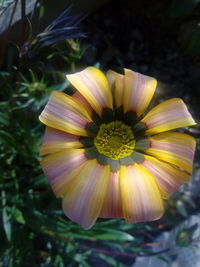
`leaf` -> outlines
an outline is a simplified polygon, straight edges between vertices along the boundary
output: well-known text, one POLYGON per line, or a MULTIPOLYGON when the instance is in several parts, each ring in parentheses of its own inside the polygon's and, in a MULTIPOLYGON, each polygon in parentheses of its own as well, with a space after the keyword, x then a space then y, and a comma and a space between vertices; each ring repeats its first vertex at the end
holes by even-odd
POLYGON ((6 113, 0 112, 0 125, 7 126, 9 125, 9 121, 8 116, 6 113))
POLYGON ((11 145, 11 146, 15 144, 16 143, 14 139, 10 134, 3 130, 0 130, 0 142, 11 145))
POLYGON ((3 205, 2 214, 3 226, 7 240, 10 242, 11 240, 12 231, 11 222, 11 216, 10 207, 6 206, 6 196, 5 191, 3 191, 1 192, 2 202, 2 207, 3 205))
POLYGON ((3 220, 3 225, 7 240, 10 242, 11 240, 12 230, 11 226, 11 222, 9 214, 9 210, 8 207, 4 207, 6 208, 3 208, 2 214, 3 220))
POLYGON ((91 230, 86 233, 80 230, 78 233, 73 233, 74 237, 84 239, 88 239, 89 237, 93 239, 103 240, 108 241, 113 241, 122 242, 133 241, 135 238, 131 235, 125 232, 120 231, 111 229, 109 228, 101 228, 103 229, 91 230))
POLYGON ((135 238, 131 235, 125 232, 120 231, 107 228, 108 229, 104 228, 103 227, 102 231, 100 231, 92 236, 94 237, 94 238, 102 240, 109 240, 122 242, 129 241, 133 241, 134 239, 135 238))
POLYGON ((85 261, 83 261, 82 260, 81 265, 78 266, 80 267, 90 267, 92 266, 85 261))
POLYGON ((18 223, 25 224, 25 220, 22 213, 19 209, 16 208, 16 210, 14 216, 15 219, 18 223))
POLYGON ((176 207, 178 211, 183 217, 187 217, 188 214, 183 202, 180 200, 179 199, 176 203, 176 207))
POLYGON ((85 267, 89 267, 89 266, 86 261, 87 261, 89 255, 86 251, 86 253, 76 253, 74 257, 75 262, 80 263, 79 265, 80 267, 84 266, 85 267))
POLYGON ((170 264, 169 258, 168 260, 166 257, 165 257, 161 255, 157 256, 157 258, 168 264, 170 264))
POLYGON ((48 185, 48 181, 47 180, 43 174, 39 174, 41 175, 36 176, 34 180, 34 186, 35 188, 40 187, 47 186, 48 185))
POLYGON ((56 255, 54 265, 60 267, 65 267, 64 261, 63 260, 61 256, 62 255, 56 255))
POLYGON ((186 16, 190 14, 193 10, 200 2, 200 0, 174 0, 172 1, 171 10, 171 15, 175 17, 182 16, 186 16))

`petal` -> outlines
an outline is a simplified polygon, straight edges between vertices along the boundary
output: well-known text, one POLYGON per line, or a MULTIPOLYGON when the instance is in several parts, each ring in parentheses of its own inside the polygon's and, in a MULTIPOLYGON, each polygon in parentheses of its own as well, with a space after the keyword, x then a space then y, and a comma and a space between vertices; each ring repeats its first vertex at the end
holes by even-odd
POLYGON ((157 182, 162 196, 164 198, 166 198, 174 192, 177 191, 180 186, 188 180, 189 176, 186 172, 182 171, 179 169, 157 159, 153 157, 149 156, 145 156, 144 162, 140 164, 144 167, 153 175, 157 182))
POLYGON ((82 95, 79 91, 77 91, 73 94, 73 98, 79 101, 80 103, 84 105, 86 109, 90 111, 91 114, 92 112, 92 107, 90 105, 82 95))
POLYGON ((90 111, 77 100, 71 96, 70 96, 58 91, 54 91, 50 97, 49 101, 42 112, 39 118, 41 122, 50 127, 69 133, 82 136, 87 136, 87 131, 86 133, 85 127, 87 123, 92 121, 90 117, 90 111))
POLYGON ((192 136, 182 133, 169 132, 167 133, 162 133, 149 138, 150 142, 150 148, 149 148, 144 152, 166 162, 173 164, 183 169, 189 173, 192 173, 192 168, 195 150, 196 141, 195 140, 192 136))
POLYGON ((67 217, 68 217, 73 221, 81 225, 83 228, 88 229, 94 224, 100 213, 107 191, 108 183, 109 179, 110 169, 108 165, 103 166, 103 165, 98 164, 96 160, 88 160, 84 165, 81 170, 74 179, 69 182, 66 193, 64 197, 63 204, 63 209, 67 217))
POLYGON ((100 215, 100 217, 105 218, 122 218, 123 216, 121 201, 120 189, 119 172, 111 172, 109 179, 108 190, 105 199, 100 215))
POLYGON ((108 81, 109 85, 111 89, 111 91, 113 87, 115 82, 115 72, 111 70, 108 70, 106 73, 106 77, 108 81))
POLYGON ((158 219, 162 216, 164 208, 163 207, 163 201, 157 184, 153 176, 144 168, 136 163, 132 166, 121 166, 120 173, 120 184, 122 200, 123 213, 126 221, 130 223, 149 221, 152 221, 158 219))
POLYGON ((124 97, 123 102, 124 112, 133 111, 136 113, 137 117, 138 117, 145 111, 149 104, 152 98, 156 88, 157 82, 155 79, 145 75, 135 72, 131 70, 125 69, 125 78, 124 76, 125 84, 124 97))
POLYGON ((84 70, 73 74, 67 75, 67 78, 70 82, 82 95, 96 112, 100 117, 102 113, 102 108, 112 108, 112 95, 107 78, 106 77, 100 70, 94 67, 89 67, 84 70))
POLYGON ((64 193, 65 193, 67 183, 79 172, 82 165, 84 163, 88 160, 87 159, 85 155, 85 150, 83 149, 66 149, 56 153, 47 156, 41 161, 41 165, 45 174, 47 177, 54 193, 58 196, 64 193))
POLYGON ((68 148, 79 148, 83 146, 79 140, 79 137, 75 135, 69 134, 50 127, 46 127, 45 133, 43 138, 42 145, 40 150, 40 154, 41 156, 44 155, 54 153, 62 150, 68 148))
POLYGON ((146 132, 147 135, 150 135, 182 127, 194 125, 196 124, 188 110, 186 106, 182 100, 177 98, 174 98, 169 100, 165 101, 158 105, 148 112, 146 116, 140 121, 144 123, 145 123, 148 129, 146 132))
POLYGON ((123 75, 111 70, 109 70, 106 75, 112 86, 110 87, 114 87, 113 92, 115 102, 116 106, 116 108, 118 108, 122 106, 123 102, 124 83, 124 75, 123 75))

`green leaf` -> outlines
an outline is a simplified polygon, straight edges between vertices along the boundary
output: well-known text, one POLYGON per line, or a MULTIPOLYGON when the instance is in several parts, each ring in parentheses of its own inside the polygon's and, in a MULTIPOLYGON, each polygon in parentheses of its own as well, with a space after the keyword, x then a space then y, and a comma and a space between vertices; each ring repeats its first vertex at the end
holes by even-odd
POLYGON ((34 185, 36 188, 39 187, 47 186, 48 185, 48 181, 43 174, 39 174, 41 175, 36 176, 34 180, 34 185))
POLYGON ((161 255, 155 257, 157 257, 157 258, 168 264, 170 264, 170 260, 165 257, 161 255))
POLYGON ((18 223, 25 224, 25 220, 22 213, 19 209, 16 209, 14 216, 15 219, 18 223))
POLYGON ((108 241, 113 241, 122 242, 133 241, 135 238, 131 235, 125 232, 119 231, 120 230, 115 230, 108 228, 99 228, 97 229, 88 231, 86 234, 86 232, 81 230, 76 233, 73 234, 74 237, 84 239, 89 239, 89 238, 101 240, 108 241))
POLYGON ((80 266, 87 266, 87 262, 86 261, 88 257, 88 254, 86 253, 76 253, 74 257, 74 260, 78 263, 80 263, 79 267, 80 266), (86 264, 83 264, 84 263, 86 264))
POLYGON ((11 241, 12 231, 11 223, 10 208, 8 207, 4 207, 2 211, 3 226, 6 236, 6 237, 9 242, 11 241))
POLYGON ((8 114, 1 112, 0 113, 0 125, 4 126, 8 126, 9 124, 8 114))
POLYGON ((6 206, 6 195, 5 191, 3 191, 1 192, 2 202, 2 207, 3 205, 2 214, 3 226, 7 240, 8 240, 10 243, 12 234, 11 219, 11 211, 10 207, 6 206))
POLYGON ((0 130, 0 142, 5 143, 3 144, 8 144, 12 146, 13 145, 16 143, 14 139, 10 134, 3 130, 0 130))
POLYGON ((101 230, 92 236, 94 237, 94 238, 102 240, 109 240, 122 242, 129 241, 133 241, 134 239, 135 238, 131 235, 125 232, 120 231, 107 228, 107 229, 105 228, 101 230))
POLYGON ((187 232, 187 229, 184 229, 178 233, 176 237, 176 245, 182 247, 190 247, 188 246, 192 245, 193 239, 192 232, 191 234, 188 230, 187 232))
POLYGON ((176 203, 176 207, 178 211, 183 217, 187 217, 188 214, 183 202, 180 200, 179 199, 176 203))
POLYGON ((56 255, 55 259, 54 266, 61 267, 65 267, 65 265, 61 256, 60 255, 56 255))

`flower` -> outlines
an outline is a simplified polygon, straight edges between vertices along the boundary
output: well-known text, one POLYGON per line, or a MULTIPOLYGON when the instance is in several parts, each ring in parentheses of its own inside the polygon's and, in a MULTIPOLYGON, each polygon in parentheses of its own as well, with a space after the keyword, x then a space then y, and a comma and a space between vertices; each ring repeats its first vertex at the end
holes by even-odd
POLYGON ((192 171, 192 166, 195 148, 195 139, 184 133, 168 131, 178 128, 196 124, 184 103, 180 98, 174 98, 157 105, 143 116, 155 92, 156 80, 128 69, 124 69, 124 74, 120 74, 110 70, 105 74, 95 67, 88 67, 82 71, 66 76, 70 83, 76 88, 76 92, 71 96, 58 91, 54 91, 39 118, 41 122, 47 125, 41 149, 41 154, 46 156, 41 162, 42 167, 56 196, 64 195, 63 202, 63 209, 66 216, 87 230, 94 224, 98 217, 107 218, 123 218, 130 223, 156 220, 160 218, 164 212, 163 199, 168 197, 175 191, 187 180, 192 171))
POLYGON ((30 44, 26 43, 25 44, 22 50, 22 54, 28 53, 29 58, 32 59, 36 56, 36 52, 40 49, 46 47, 54 46, 58 43, 68 39, 86 37, 86 35, 80 31, 80 22, 87 16, 84 13, 72 15, 73 11, 73 5, 71 5, 62 13, 42 32, 38 34, 35 38, 30 44))
POLYGON ((63 13, 52 22, 42 33, 38 34, 36 38, 39 44, 38 46, 43 47, 53 45, 58 42, 61 41, 68 39, 74 38, 85 37, 85 34, 80 32, 80 22, 85 18, 85 14, 82 14, 72 15, 73 5, 70 6, 70 7, 66 9, 63 13))

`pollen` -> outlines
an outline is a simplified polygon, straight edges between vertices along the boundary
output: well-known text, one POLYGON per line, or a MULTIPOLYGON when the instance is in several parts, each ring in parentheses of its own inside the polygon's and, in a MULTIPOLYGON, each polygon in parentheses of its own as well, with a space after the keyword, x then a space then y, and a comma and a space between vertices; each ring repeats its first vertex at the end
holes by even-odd
POLYGON ((130 127, 124 124, 120 121, 114 121, 112 122, 107 124, 103 124, 101 125, 97 135, 94 140, 94 143, 96 147, 99 152, 100 153, 111 158, 112 159, 116 160, 130 155, 133 153, 135 145, 135 139, 132 131, 130 127))

